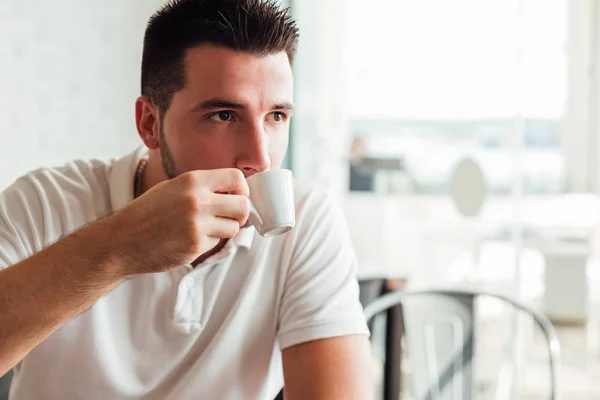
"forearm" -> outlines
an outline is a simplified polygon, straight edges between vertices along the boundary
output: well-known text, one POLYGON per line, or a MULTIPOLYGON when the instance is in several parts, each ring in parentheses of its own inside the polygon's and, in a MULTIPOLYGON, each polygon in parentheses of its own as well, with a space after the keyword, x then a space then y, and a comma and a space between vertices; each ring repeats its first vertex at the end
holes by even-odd
POLYGON ((115 287, 123 278, 118 262, 111 254, 109 245, 103 241, 98 228, 95 224, 86 227, 62 239, 30 257, 10 267, 0 271, 0 376, 10 369, 23 358, 36 346, 61 326, 91 306, 95 301, 115 287))

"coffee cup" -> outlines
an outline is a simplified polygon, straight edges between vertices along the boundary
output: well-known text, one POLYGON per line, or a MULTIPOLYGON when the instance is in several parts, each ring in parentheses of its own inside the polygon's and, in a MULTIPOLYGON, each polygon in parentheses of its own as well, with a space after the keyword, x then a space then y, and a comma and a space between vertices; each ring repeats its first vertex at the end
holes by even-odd
POLYGON ((273 237, 290 231, 295 225, 295 209, 293 179, 293 175, 291 171, 286 169, 277 169, 275 170, 269 170, 259 173, 247 178, 247 182, 249 187, 251 208, 250 213, 250 222, 262 237, 273 237))

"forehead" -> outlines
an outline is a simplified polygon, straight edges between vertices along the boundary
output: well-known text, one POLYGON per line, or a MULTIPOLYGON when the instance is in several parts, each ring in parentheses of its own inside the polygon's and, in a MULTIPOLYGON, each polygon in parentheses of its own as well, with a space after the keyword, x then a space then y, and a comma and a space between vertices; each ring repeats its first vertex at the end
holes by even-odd
POLYGON ((203 45, 188 50, 185 59, 186 84, 183 90, 196 101, 200 98, 220 97, 238 101, 292 102, 293 86, 292 70, 286 53, 283 52, 260 56, 207 45, 203 45))

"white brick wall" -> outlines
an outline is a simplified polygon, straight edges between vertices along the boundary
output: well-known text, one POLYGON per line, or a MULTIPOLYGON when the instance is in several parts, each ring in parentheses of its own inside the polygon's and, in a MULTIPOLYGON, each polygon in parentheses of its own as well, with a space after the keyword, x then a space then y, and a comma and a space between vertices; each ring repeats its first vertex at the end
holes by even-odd
POLYGON ((29 0, 0 0, 0 190, 26 171, 39 167, 59 165, 74 158, 107 157, 118 156, 131 150, 140 143, 134 124, 134 101, 139 93, 139 76, 144 28, 149 16, 162 4, 164 0, 53 0, 49 1, 29 0))

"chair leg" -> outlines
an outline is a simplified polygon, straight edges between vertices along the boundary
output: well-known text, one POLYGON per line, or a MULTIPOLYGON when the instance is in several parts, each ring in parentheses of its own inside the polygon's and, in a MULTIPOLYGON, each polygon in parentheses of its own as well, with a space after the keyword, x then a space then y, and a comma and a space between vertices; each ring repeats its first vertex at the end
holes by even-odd
POLYGON ((401 362, 402 354, 401 341, 404 330, 403 323, 402 306, 397 306, 387 310, 386 337, 386 352, 384 376, 384 400, 399 400, 401 392, 401 362))

